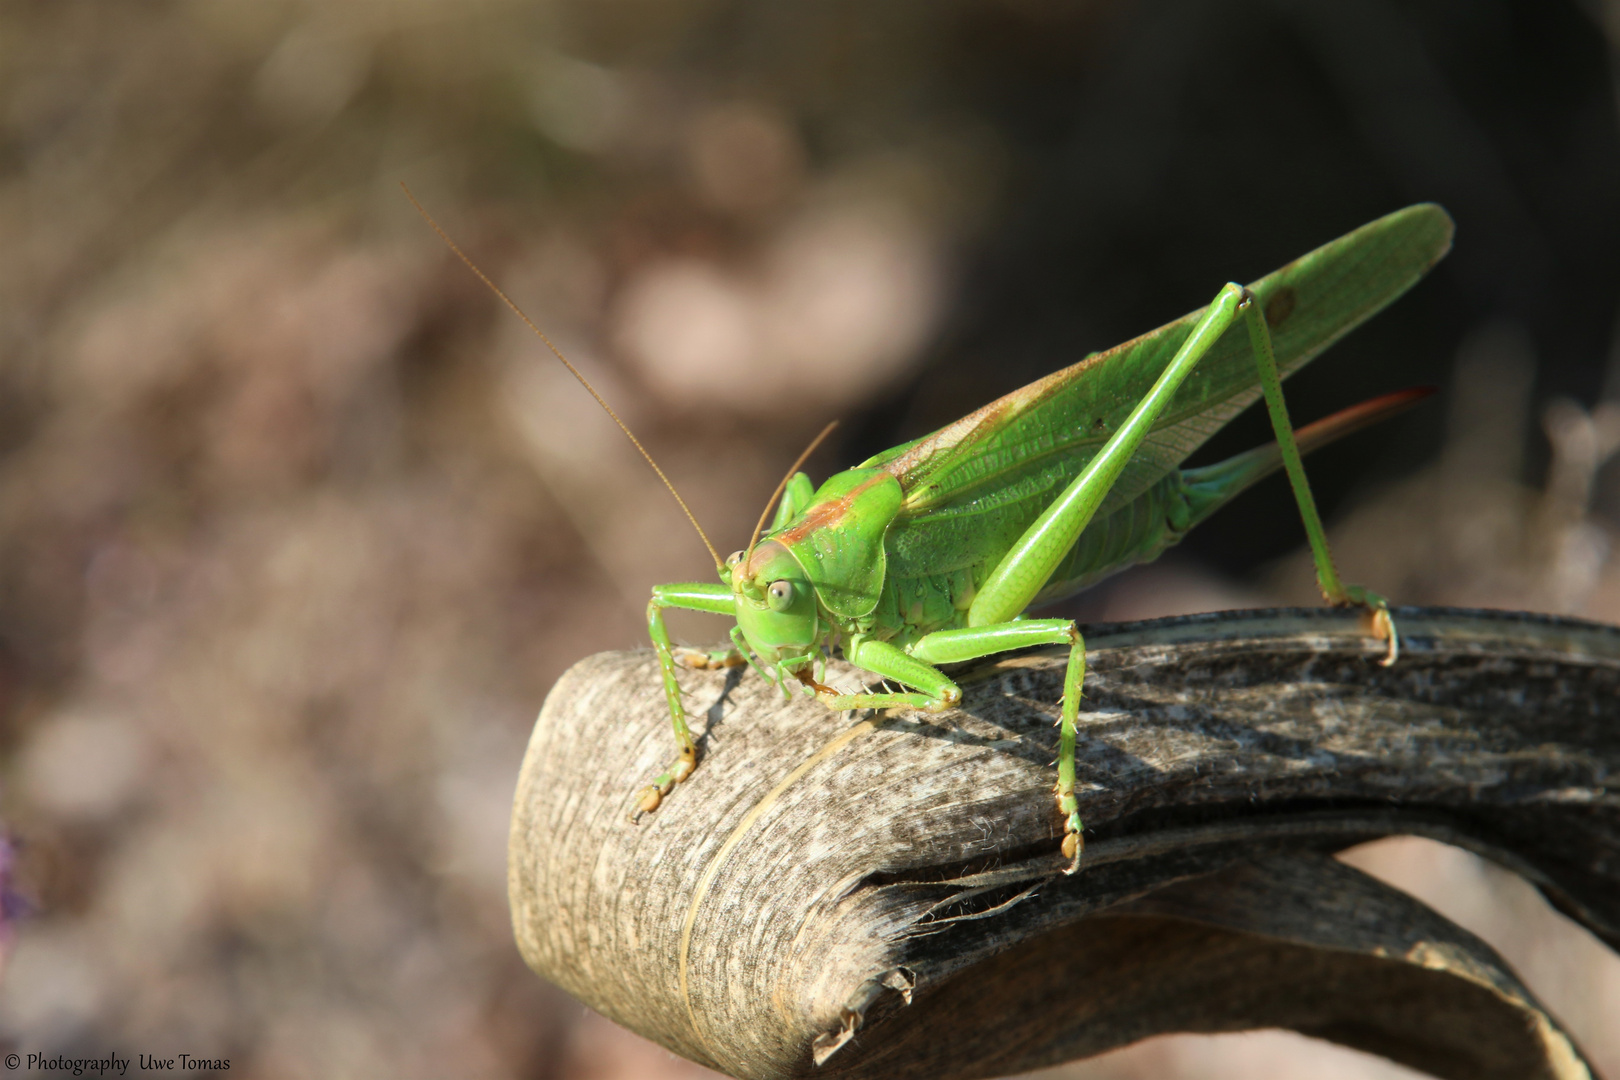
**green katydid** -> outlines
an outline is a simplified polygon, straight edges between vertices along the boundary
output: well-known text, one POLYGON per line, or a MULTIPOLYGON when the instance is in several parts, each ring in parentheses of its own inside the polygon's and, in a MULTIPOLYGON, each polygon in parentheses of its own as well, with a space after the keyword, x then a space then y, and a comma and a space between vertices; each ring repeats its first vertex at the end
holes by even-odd
POLYGON ((771 528, 761 532, 769 504, 747 548, 722 561, 706 539, 721 582, 656 585, 647 611, 650 636, 660 661, 678 752, 674 761, 637 796, 640 812, 651 812, 698 765, 662 612, 672 607, 732 617, 731 649, 683 656, 689 666, 749 665, 784 688, 792 676, 834 710, 912 708, 939 712, 960 702, 961 689, 938 667, 1032 646, 1068 646, 1055 791, 1069 873, 1079 867, 1082 825, 1074 792, 1076 727, 1085 669, 1084 639, 1072 620, 1025 617, 1026 608, 1070 595, 1130 565, 1152 560, 1239 492, 1281 466, 1295 494, 1325 600, 1368 608, 1390 664, 1397 657, 1399 637, 1383 597, 1338 577, 1299 455, 1407 406, 1425 392, 1392 393, 1293 432, 1279 381, 1409 289, 1449 250, 1453 223, 1442 208, 1427 203, 1398 211, 1333 241, 1246 287, 1227 283, 1208 307, 1038 380, 921 439, 893 448, 830 478, 817 489, 796 464, 771 501, 781 496, 771 528), (1182 460, 1259 396, 1264 396, 1277 442, 1200 469, 1181 469, 1182 460), (813 665, 835 648, 853 665, 905 689, 844 693, 815 680, 813 665))

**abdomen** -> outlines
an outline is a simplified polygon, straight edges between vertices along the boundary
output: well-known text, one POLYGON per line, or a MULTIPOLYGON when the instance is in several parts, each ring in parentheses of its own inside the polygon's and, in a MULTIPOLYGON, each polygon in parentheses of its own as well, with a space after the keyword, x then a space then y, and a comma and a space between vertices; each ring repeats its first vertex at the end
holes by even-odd
MULTIPOLYGON (((883 637, 909 641, 935 630, 965 625, 965 614, 978 588, 1039 512, 1025 521, 980 519, 981 529, 963 533, 954 549, 931 543, 924 549, 906 543, 903 529, 889 546, 886 585, 871 631, 883 637)), ((1183 476, 1179 470, 1167 474, 1134 500, 1110 514, 1092 520, 1063 559, 1031 606, 1060 600, 1137 563, 1151 561, 1183 537, 1191 522, 1183 476)))

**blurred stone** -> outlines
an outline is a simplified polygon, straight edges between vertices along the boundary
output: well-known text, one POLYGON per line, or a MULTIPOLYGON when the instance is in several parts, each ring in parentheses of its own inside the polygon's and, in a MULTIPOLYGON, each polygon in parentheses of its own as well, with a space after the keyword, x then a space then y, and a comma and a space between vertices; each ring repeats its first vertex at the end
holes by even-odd
POLYGON ((607 149, 622 136, 631 119, 634 105, 630 88, 622 77, 605 67, 555 52, 544 56, 535 66, 530 101, 531 114, 537 127, 552 140, 569 149, 593 152, 607 149))
POLYGON ((142 732, 124 715, 91 709, 60 713, 36 728, 20 756, 24 793, 43 812, 71 820, 91 822, 106 820, 119 813, 137 796, 147 779, 151 763, 147 740, 142 732))
POLYGON ((804 150, 784 117, 754 102, 738 102, 712 108, 695 118, 687 141, 690 164, 699 192, 712 206, 747 217, 772 209, 789 197, 801 182, 805 167, 804 150))
POLYGON ((749 287, 704 260, 686 259, 653 264, 640 272, 619 300, 619 342, 650 386, 667 400, 689 408, 711 403, 758 409, 770 404, 783 383, 762 357, 756 302, 749 287))
POLYGON ((745 276, 708 261, 688 258, 655 263, 640 271, 621 296, 616 313, 617 342, 653 390, 672 405, 692 409, 715 405, 773 417, 789 410, 846 408, 893 378, 915 355, 936 320, 940 277, 926 235, 903 214, 880 204, 860 203, 823 208, 791 222, 770 242, 757 275, 745 276))
POLYGON ((105 1003, 108 987, 101 979, 90 938, 82 931, 66 925, 46 926, 37 923, 18 939, 7 961, 4 980, 0 982, 0 1025, 11 1032, 26 1032, 42 1046, 57 1046, 92 1026, 105 1003))
POLYGON ((718 1079, 722 1075, 683 1059, 585 1008, 562 1063, 561 1080, 693 1080, 718 1079))
POLYGON ((929 235, 900 207, 880 201, 857 201, 815 211, 794 222, 776 239, 768 256, 770 286, 765 298, 765 341, 778 363, 782 382, 832 406, 843 406, 876 390, 914 358, 937 318, 942 282, 929 235))
POLYGON ((273 49, 257 72, 253 88, 256 96, 270 116, 289 127, 326 122, 343 110, 362 88, 370 69, 369 41, 321 18, 312 18, 293 27, 273 49))

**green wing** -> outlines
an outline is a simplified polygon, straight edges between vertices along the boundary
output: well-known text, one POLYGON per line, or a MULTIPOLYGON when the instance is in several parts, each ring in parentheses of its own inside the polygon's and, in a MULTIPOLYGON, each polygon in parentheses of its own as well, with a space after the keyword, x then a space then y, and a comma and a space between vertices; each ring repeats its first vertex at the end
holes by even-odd
MULTIPOLYGON (((900 481, 905 497, 900 516, 905 555, 941 570, 969 555, 960 548, 965 529, 1001 534, 1027 515, 1030 521, 1085 466, 1153 385, 1204 311, 1200 309, 1153 331, 1038 380, 925 437, 869 459, 861 468, 885 468, 900 481)), ((1327 244, 1250 285, 1267 316, 1281 373, 1287 376, 1409 289, 1449 250, 1454 225, 1440 206, 1422 203, 1388 215, 1327 244)), ((1238 324, 1215 345, 1185 382, 1099 509, 1099 519, 1135 500, 1261 394, 1247 332, 1238 324)))

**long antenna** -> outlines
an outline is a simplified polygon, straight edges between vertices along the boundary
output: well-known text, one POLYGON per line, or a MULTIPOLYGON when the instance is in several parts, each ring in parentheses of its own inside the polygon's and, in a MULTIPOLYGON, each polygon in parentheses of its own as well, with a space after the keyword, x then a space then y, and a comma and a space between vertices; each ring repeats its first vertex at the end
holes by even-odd
POLYGON ((746 565, 762 532, 766 520, 788 483, 804 463, 837 426, 838 420, 829 422, 789 468, 777 486, 762 512, 751 537, 743 562, 746 565))
POLYGON ((699 535, 719 570, 724 570, 724 564, 713 545, 678 491, 640 441, 585 377, 566 357, 545 333, 463 251, 418 201, 405 183, 400 184, 406 196, 425 220, 462 262, 536 334, 556 357, 590 394, 621 430, 640 453, 675 499, 699 535))

